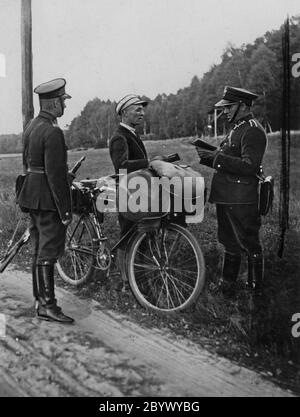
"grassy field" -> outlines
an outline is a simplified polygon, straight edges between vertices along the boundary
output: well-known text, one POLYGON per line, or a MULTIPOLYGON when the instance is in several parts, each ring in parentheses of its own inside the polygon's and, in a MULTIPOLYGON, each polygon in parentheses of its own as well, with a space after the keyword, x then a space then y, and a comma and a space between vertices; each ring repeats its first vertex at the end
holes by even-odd
MULTIPOLYGON (((300 213, 300 168, 298 162, 300 155, 300 135, 292 135, 291 168, 290 229, 287 233, 284 255, 280 260, 277 255, 280 234, 278 213, 279 199, 280 157, 280 142, 279 135, 269 135, 269 145, 264 164, 266 173, 275 176, 276 186, 275 202, 272 213, 263 219, 261 237, 264 247, 266 264, 265 279, 266 290, 262 298, 252 305, 248 291, 242 290, 235 299, 227 300, 213 290, 220 276, 222 267, 222 248, 217 241, 215 209, 211 204, 206 205, 204 221, 200 224, 189 226, 201 245, 206 262, 207 271, 205 288, 194 308, 175 317, 165 318, 146 312, 137 305, 131 294, 117 294, 111 291, 108 285, 101 285, 96 281, 77 291, 80 296, 93 296, 106 306, 127 312, 144 325, 165 327, 175 333, 196 341, 211 350, 249 366, 261 370, 270 377, 280 381, 284 385, 296 390, 300 380, 299 338, 293 338, 291 332, 293 314, 300 313, 300 213)), ((0 255, 4 249, 12 233, 19 215, 14 203, 14 179, 21 170, 21 157, 0 158, 0 255)), ((184 140, 178 139, 145 143, 149 155, 180 153, 182 163, 190 165, 203 174, 209 188, 212 171, 198 164, 198 157, 193 147, 184 140)), ((86 159, 76 178, 95 178, 113 173, 113 169, 107 149, 70 152, 69 157, 70 166, 84 154, 86 159)), ((112 242, 116 241, 119 233, 115 214, 106 214, 105 227, 112 242)), ((28 248, 24 248, 15 260, 23 267, 29 267, 28 248)), ((246 265, 244 259, 240 278, 244 281, 246 274, 246 265)))

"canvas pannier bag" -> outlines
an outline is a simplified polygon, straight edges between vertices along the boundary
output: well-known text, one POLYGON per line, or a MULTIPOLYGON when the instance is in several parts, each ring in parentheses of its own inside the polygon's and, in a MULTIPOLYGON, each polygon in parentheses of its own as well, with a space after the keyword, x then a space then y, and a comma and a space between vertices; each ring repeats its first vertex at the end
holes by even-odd
POLYGON ((163 196, 161 188, 153 187, 152 180, 155 176, 153 172, 149 169, 142 169, 123 176, 120 180, 117 192, 117 207, 119 212, 124 218, 133 222, 138 222, 144 218, 157 217, 161 217, 169 212, 170 206, 167 201, 162 201, 163 196))
POLYGON ((161 217, 170 212, 174 212, 186 214, 193 214, 194 204, 200 202, 204 207, 204 180, 201 174, 193 170, 187 166, 180 166, 161 161, 153 161, 150 165, 150 169, 143 169, 132 173, 122 178, 119 185, 118 194, 118 206, 120 214, 129 221, 137 222, 145 218, 154 217, 161 217))
POLYGON ((181 180, 181 192, 173 191, 172 205, 171 210, 177 212, 176 206, 178 206, 179 200, 181 198, 183 199, 182 204, 185 208, 185 211, 191 214, 191 205, 200 204, 204 207, 205 185, 204 179, 201 173, 192 169, 189 165, 177 165, 162 161, 152 161, 150 164, 156 175, 168 177, 170 179, 177 178, 181 180))

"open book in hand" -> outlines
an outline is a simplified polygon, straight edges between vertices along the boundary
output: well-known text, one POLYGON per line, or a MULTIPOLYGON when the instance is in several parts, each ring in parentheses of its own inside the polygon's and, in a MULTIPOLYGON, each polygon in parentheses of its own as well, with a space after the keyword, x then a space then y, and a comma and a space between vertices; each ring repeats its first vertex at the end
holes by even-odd
POLYGON ((214 151, 218 148, 198 138, 191 142, 191 144, 197 147, 211 151, 214 151))

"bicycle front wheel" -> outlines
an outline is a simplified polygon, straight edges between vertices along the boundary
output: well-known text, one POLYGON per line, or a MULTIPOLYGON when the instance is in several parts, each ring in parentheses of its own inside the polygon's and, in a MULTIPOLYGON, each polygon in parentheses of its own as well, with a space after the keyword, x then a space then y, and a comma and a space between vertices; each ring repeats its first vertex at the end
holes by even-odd
POLYGON ((91 279, 92 279, 95 273, 97 246, 97 237, 96 232, 90 219, 86 216, 73 215, 73 219, 67 230, 65 251, 62 257, 61 256, 56 265, 60 277, 66 282, 74 286, 79 286, 91 279))
POLYGON ((153 232, 143 232, 137 233, 132 242, 127 258, 129 283, 134 294, 141 305, 149 309, 167 313, 184 310, 192 305, 197 299, 204 285, 205 277, 205 264, 203 255, 200 247, 194 236, 186 229, 181 226, 171 223, 164 226, 157 231, 153 232))

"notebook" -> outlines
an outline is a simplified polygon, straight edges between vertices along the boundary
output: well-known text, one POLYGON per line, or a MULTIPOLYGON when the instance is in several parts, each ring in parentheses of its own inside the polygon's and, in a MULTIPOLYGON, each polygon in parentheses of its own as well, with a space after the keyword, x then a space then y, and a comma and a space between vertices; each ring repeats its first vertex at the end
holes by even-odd
POLYGON ((210 144, 198 138, 199 139, 195 139, 191 144, 197 147, 208 150, 213 151, 217 149, 217 147, 210 144))

